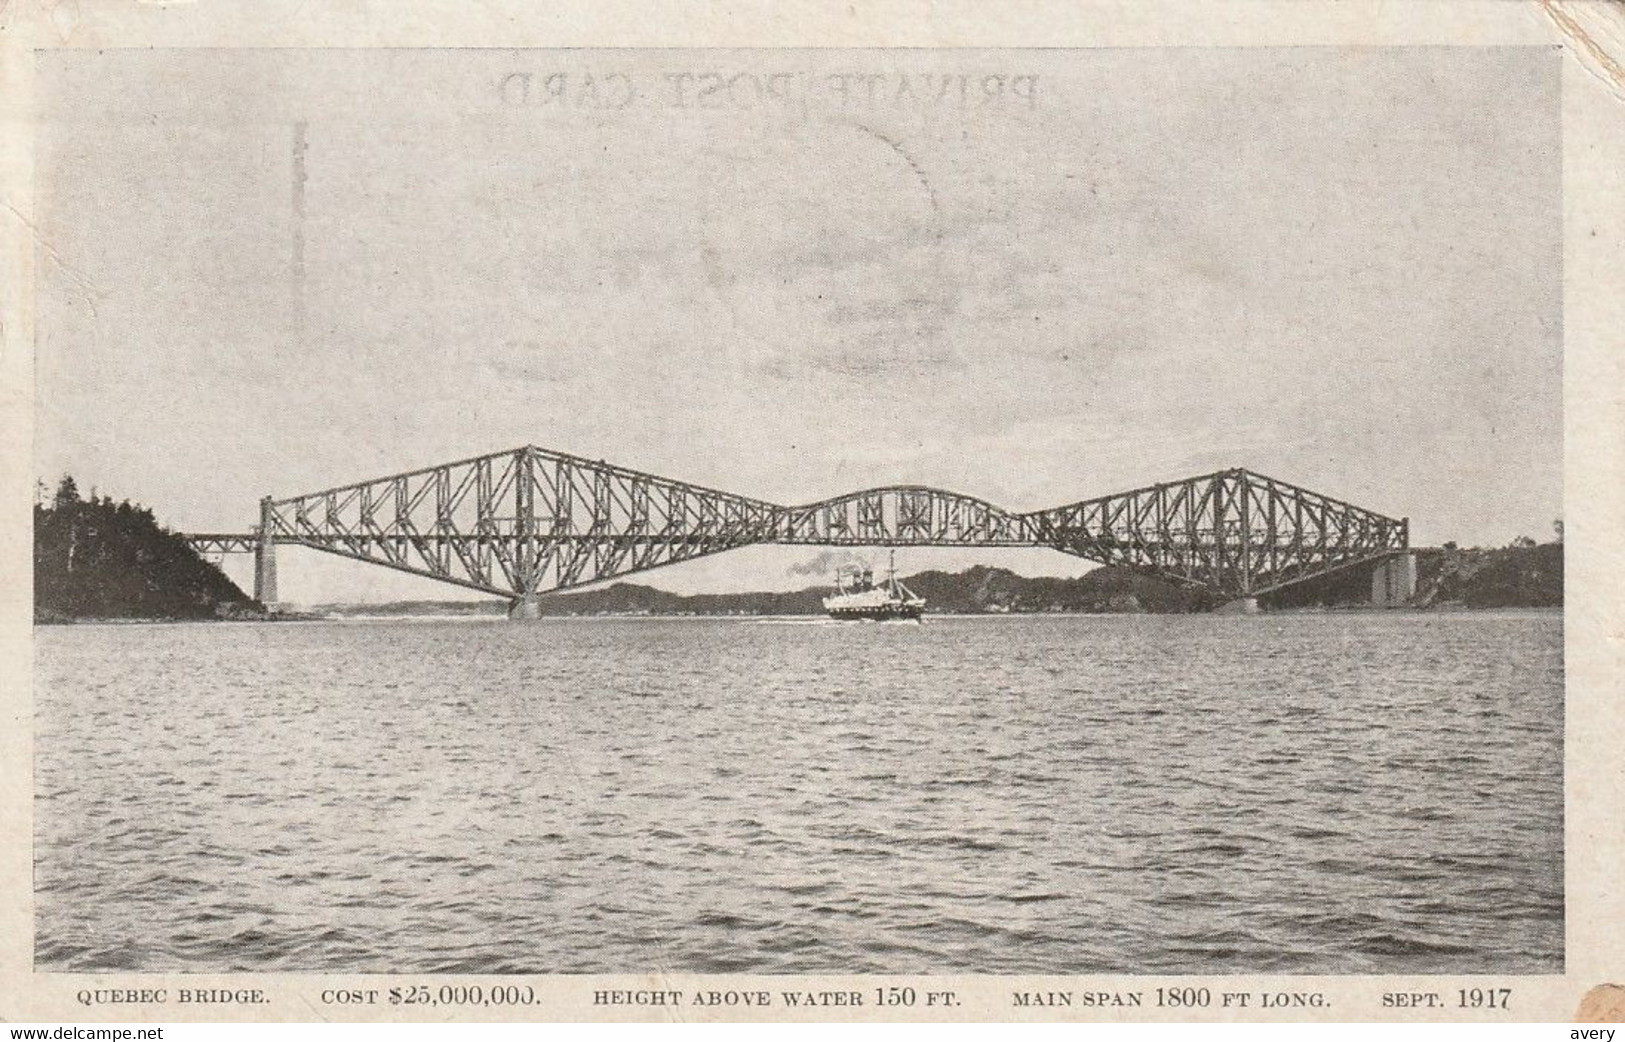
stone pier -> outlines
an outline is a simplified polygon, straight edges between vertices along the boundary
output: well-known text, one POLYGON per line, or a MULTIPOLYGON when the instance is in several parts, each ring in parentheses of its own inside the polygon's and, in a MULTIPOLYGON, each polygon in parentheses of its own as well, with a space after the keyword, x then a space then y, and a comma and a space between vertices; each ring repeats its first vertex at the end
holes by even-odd
POLYGON ((517 597, 511 602, 508 614, 510 620, 518 621, 535 620, 542 617, 540 602, 536 595, 517 597))
POLYGON ((1376 566, 1372 574, 1371 605, 1379 607, 1401 607, 1409 605, 1416 596, 1417 582, 1416 554, 1412 553, 1402 553, 1388 558, 1376 566))
POLYGON ((276 555, 271 498, 266 496, 261 502, 261 517, 255 547, 255 561, 254 598, 268 610, 275 610, 278 601, 276 555))

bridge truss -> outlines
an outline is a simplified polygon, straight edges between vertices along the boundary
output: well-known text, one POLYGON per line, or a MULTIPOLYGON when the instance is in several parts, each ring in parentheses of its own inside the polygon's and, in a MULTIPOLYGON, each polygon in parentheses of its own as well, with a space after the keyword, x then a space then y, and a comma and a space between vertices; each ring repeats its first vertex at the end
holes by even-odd
POLYGON ((1408 548, 1408 523, 1247 470, 1233 469, 1027 513, 1014 513, 974 497, 922 486, 889 486, 799 506, 785 506, 530 446, 279 499, 262 499, 260 527, 252 534, 199 533, 187 537, 198 550, 212 553, 257 552, 256 598, 275 601, 274 546, 298 545, 521 601, 550 593, 754 544, 969 547, 1045 547, 1233 598, 1253 597, 1354 565, 1382 560, 1408 548))

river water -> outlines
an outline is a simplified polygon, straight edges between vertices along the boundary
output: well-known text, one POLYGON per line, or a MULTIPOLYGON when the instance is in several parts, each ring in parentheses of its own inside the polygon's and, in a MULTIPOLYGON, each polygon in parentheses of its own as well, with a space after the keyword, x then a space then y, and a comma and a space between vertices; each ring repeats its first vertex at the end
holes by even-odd
POLYGON ((1560 972, 1563 952, 1562 619, 1558 614, 1361 614, 1322 615, 933 618, 920 626, 733 619, 573 619, 48 627, 36 630, 36 965, 41 969, 177 971, 1333 973, 1560 972))

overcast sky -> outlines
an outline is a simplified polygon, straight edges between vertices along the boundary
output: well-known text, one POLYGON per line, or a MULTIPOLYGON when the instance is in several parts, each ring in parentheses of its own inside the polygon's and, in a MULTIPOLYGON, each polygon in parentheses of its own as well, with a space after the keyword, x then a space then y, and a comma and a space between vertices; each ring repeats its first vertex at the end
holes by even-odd
MULTIPOLYGON (((937 484, 1023 511, 1229 466, 1244 466, 1411 520, 1414 542, 1504 543, 1520 533, 1545 538, 1561 511, 1561 204, 1557 53, 1551 49, 1124 51, 43 52, 39 60, 47 117, 39 158, 38 470, 147 503, 178 530, 247 530, 262 494, 282 496, 530 442, 789 504, 895 481, 937 484)), ((283 595, 293 601, 457 593, 294 549, 283 554, 283 595)), ((676 589, 802 586, 813 548, 740 551, 645 577, 676 589)), ((1048 551, 911 553, 905 570, 981 562, 1072 575, 1088 565, 1048 551)))

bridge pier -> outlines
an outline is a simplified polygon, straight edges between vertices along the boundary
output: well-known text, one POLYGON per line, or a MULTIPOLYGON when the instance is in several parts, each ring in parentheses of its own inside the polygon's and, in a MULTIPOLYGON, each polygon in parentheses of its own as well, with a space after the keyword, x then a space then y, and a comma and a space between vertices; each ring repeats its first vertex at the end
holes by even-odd
POLYGON ((1417 579, 1416 554, 1404 553, 1387 558, 1377 565, 1372 574, 1371 605, 1379 607, 1406 607, 1416 597, 1417 579))
POLYGON ((255 545, 255 563, 254 598, 268 610, 275 610, 278 598, 275 540, 273 536, 274 524, 270 496, 261 500, 261 518, 255 545))
POLYGON ((542 615, 539 598, 533 594, 515 598, 511 603, 508 614, 508 619, 516 621, 523 621, 540 619, 542 615))

